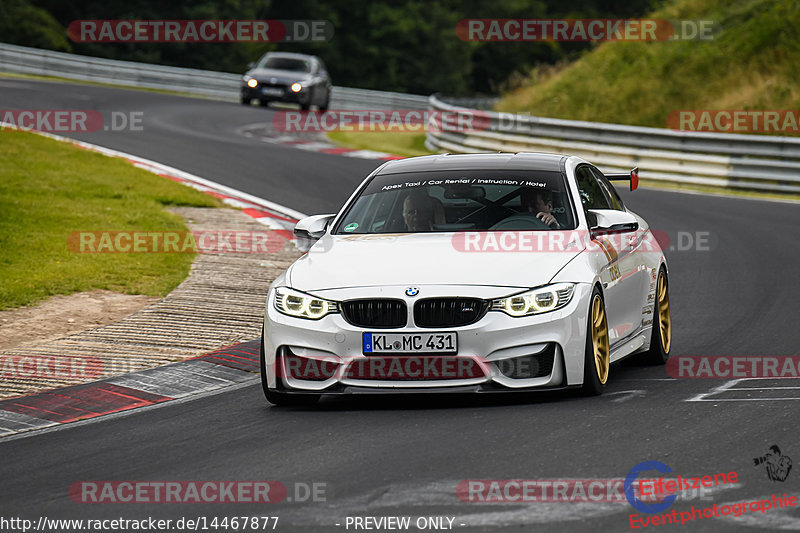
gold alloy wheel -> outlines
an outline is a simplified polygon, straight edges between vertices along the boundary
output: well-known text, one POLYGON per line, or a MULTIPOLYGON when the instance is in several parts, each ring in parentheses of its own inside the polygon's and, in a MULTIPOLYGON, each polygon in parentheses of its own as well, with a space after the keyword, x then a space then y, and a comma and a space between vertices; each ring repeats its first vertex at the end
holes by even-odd
POLYGON ((662 274, 659 278, 657 288, 658 311, 660 331, 662 347, 665 353, 669 355, 671 340, 671 321, 669 297, 666 279, 666 276, 662 274))
POLYGON ((597 375, 601 384, 605 384, 608 378, 610 359, 607 320, 601 296, 595 293, 592 303, 592 345, 597 375))

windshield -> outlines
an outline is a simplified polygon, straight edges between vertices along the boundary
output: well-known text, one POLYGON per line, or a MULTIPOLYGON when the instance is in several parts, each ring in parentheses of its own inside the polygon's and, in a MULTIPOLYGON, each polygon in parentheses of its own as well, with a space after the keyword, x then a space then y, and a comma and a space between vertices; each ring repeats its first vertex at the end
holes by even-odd
POLYGON ((310 72, 311 68, 310 61, 304 59, 281 57, 271 56, 267 56, 259 63, 258 68, 290 71, 299 72, 310 72))
POLYGON ((562 173, 541 171, 494 171, 468 171, 424 172, 382 175, 374 177, 351 205, 335 229, 333 234, 362 234, 479 231, 540 230, 575 229, 575 219, 562 173))

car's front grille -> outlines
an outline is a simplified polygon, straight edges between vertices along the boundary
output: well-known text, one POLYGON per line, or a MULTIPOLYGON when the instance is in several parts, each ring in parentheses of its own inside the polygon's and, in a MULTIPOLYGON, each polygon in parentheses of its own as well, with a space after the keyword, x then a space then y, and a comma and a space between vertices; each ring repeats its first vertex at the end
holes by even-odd
POLYGON ((372 328, 397 328, 407 326, 407 307, 404 301, 392 299, 361 299, 342 302, 341 308, 344 318, 351 324, 359 327, 372 328))
POLYGON ((449 297, 447 298, 433 298, 417 301, 414 306, 414 322, 418 327, 435 328, 465 326, 478 321, 486 313, 488 306, 487 302, 478 298, 449 297))

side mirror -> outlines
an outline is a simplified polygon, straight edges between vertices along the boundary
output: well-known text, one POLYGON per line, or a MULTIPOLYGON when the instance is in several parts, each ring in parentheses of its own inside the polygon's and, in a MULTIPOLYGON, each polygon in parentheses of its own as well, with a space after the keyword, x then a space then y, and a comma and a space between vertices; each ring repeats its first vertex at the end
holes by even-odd
POLYGON ((253 62, 248 62, 247 65, 247 69, 249 70, 254 68, 256 64, 253 62))
POLYGON ((329 223, 335 218, 335 214, 327 214, 323 215, 315 215, 304 218, 298 221, 294 229, 294 234, 296 238, 295 244, 299 251, 304 253, 309 251, 316 242, 325 235, 329 223))
POLYGON ((635 231, 639 228, 638 221, 635 216, 627 212, 607 209, 589 209, 588 216, 591 231, 593 235, 598 234, 619 233, 635 231))
POLYGON ((325 234, 328 224, 332 221, 336 214, 326 214, 324 215, 315 215, 304 218, 298 221, 294 229, 294 235, 299 238, 303 238, 313 240, 318 240, 325 234))

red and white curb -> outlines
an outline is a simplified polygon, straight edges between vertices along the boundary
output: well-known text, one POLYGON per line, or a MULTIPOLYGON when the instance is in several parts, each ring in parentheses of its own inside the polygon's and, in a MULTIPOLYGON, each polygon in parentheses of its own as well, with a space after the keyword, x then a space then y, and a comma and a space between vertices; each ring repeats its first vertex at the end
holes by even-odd
POLYGON ((126 160, 137 167, 163 177, 186 185, 221 199, 226 204, 240 209, 260 223, 265 225, 290 241, 294 241, 293 228, 297 221, 307 215, 287 207, 268 201, 238 190, 152 160, 93 144, 64 137, 36 130, 18 128, 14 125, 0 122, 0 131, 4 128, 16 129, 33 133, 56 140, 69 143, 79 148, 126 160))
MULTIPOLYGON (((0 438, 10 438, 16 435, 77 421, 86 420, 191 396, 207 393, 256 379, 254 373, 259 373, 259 338, 192 359, 97 381, 0 401, 0 438)), ((39 131, 24 129, 27 131, 112 157, 123 158, 135 166, 194 188, 221 199, 226 204, 237 208, 291 241, 294 241, 293 228, 297 220, 306 216, 302 213, 212 181, 154 161, 100 146, 39 131)), ((15 126, 0 122, 0 129, 7 127, 18 130, 15 126)))
POLYGON ((196 358, 102 380, 0 401, 0 438, 84 420, 91 419, 215 391, 245 382, 257 381, 260 368, 260 338, 206 354, 196 358))
POLYGON ((313 134, 309 136, 283 134, 270 129, 268 123, 257 123, 240 127, 236 131, 243 136, 267 143, 293 147, 298 149, 320 153, 365 159, 386 161, 391 160, 404 159, 403 156, 382 152, 342 147, 328 141, 321 134, 313 134))

